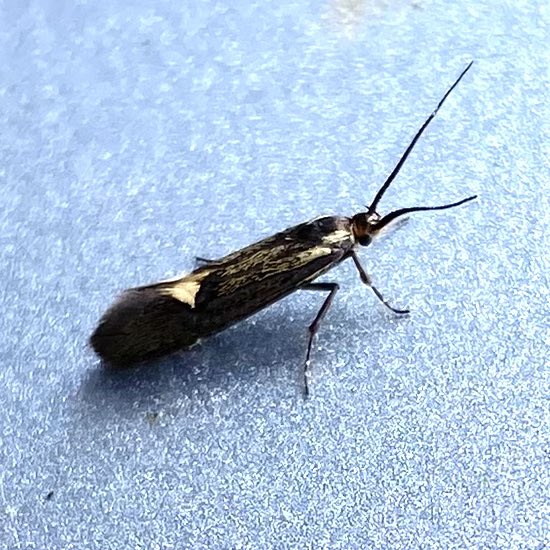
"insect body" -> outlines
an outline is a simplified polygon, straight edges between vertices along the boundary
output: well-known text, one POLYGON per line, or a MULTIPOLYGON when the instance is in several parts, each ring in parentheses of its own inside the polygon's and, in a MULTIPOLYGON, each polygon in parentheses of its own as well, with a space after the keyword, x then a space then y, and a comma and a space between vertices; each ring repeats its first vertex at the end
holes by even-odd
POLYGON ((435 110, 424 123, 367 210, 350 217, 325 216, 292 227, 222 258, 214 260, 203 260, 206 264, 184 276, 126 290, 103 316, 91 338, 91 344, 98 355, 115 366, 126 366, 143 360, 156 358, 189 347, 202 338, 216 333, 253 314, 297 290, 311 290, 329 292, 309 329, 309 337, 304 370, 304 390, 308 393, 308 373, 312 343, 321 321, 328 309, 339 287, 336 283, 313 282, 321 275, 347 259, 352 259, 363 282, 370 287, 381 301, 396 314, 407 314, 408 310, 395 309, 386 302, 363 268, 355 251, 357 245, 368 246, 376 236, 393 222, 412 212, 453 208, 476 198, 472 196, 454 203, 432 207, 413 207, 396 210, 382 217, 376 211, 379 201, 397 174, 419 138, 448 96, 470 67, 470 63, 443 98, 435 110))

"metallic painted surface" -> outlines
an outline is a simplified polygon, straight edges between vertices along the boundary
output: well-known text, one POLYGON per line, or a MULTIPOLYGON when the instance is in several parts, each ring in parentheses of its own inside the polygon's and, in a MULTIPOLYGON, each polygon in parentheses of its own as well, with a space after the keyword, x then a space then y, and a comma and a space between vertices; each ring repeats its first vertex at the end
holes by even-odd
POLYGON ((548 4, 541 2, 207 2, 60 2, 4 1, 0 19, 0 297, 2 301, 0 358, 0 546, 4 548, 144 548, 542 548, 549 544, 550 445, 549 288, 549 104, 548 4), (391 317, 359 280, 351 263, 323 277, 341 286, 316 343, 312 398, 305 405, 301 398, 301 368, 308 327, 323 298, 303 291, 186 353, 149 367, 115 375, 101 370, 86 342, 99 316, 119 290, 193 269, 193 256, 216 257, 319 214, 352 215, 369 201, 418 127, 465 64, 472 58, 477 62, 428 130, 379 209, 440 203, 479 192, 480 200, 464 209, 416 216, 404 227, 360 253, 376 285, 393 304, 412 308, 408 320, 391 317))

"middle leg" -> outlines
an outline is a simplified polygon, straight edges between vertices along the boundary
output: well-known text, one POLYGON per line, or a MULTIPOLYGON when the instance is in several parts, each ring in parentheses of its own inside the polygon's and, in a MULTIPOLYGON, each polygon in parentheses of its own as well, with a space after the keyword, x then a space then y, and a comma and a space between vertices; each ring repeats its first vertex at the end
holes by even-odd
POLYGON ((310 283, 300 288, 307 290, 330 292, 329 293, 318 312, 315 318, 309 327, 309 337, 306 358, 304 365, 304 395, 307 399, 309 395, 309 388, 308 379, 310 375, 310 358, 313 341, 322 320, 326 314, 340 286, 336 283, 310 283))

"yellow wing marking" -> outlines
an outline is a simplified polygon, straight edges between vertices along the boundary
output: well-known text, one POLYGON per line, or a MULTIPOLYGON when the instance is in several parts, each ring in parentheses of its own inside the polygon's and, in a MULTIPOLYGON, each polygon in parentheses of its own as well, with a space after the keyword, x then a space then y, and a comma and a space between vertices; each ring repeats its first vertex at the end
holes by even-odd
POLYGON ((321 239, 324 244, 333 244, 340 243, 344 241, 349 240, 354 241, 353 235, 350 231, 346 230, 336 230, 321 239))
POLYGON ((204 270, 197 273, 193 273, 182 278, 171 279, 159 282, 159 285, 168 284, 170 285, 159 289, 159 292, 164 295, 170 296, 194 308, 196 296, 200 288, 202 280, 209 275, 210 270, 204 270))

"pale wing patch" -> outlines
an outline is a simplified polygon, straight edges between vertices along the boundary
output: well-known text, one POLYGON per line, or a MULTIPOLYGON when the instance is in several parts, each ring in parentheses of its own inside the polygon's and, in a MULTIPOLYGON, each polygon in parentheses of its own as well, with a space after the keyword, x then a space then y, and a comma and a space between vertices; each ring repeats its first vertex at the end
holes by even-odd
POLYGON ((325 244, 336 244, 345 241, 349 240, 354 241, 353 235, 350 231, 344 230, 336 230, 322 238, 322 242, 325 244))
POLYGON ((308 263, 307 262, 322 256, 330 255, 332 252, 331 248, 319 246, 315 246, 305 251, 299 253, 297 256, 300 262, 308 263))
POLYGON ((193 308, 195 307, 195 298, 200 288, 200 282, 194 281, 190 281, 188 282, 183 282, 171 288, 166 289, 162 291, 163 294, 167 294, 180 301, 187 304, 193 308))
POLYGON ((192 274, 182 278, 163 281, 159 284, 171 283, 164 288, 159 289, 160 293, 164 295, 170 296, 188 305, 193 309, 195 306, 195 300, 203 279, 210 274, 210 270, 205 270, 196 274, 192 274))

